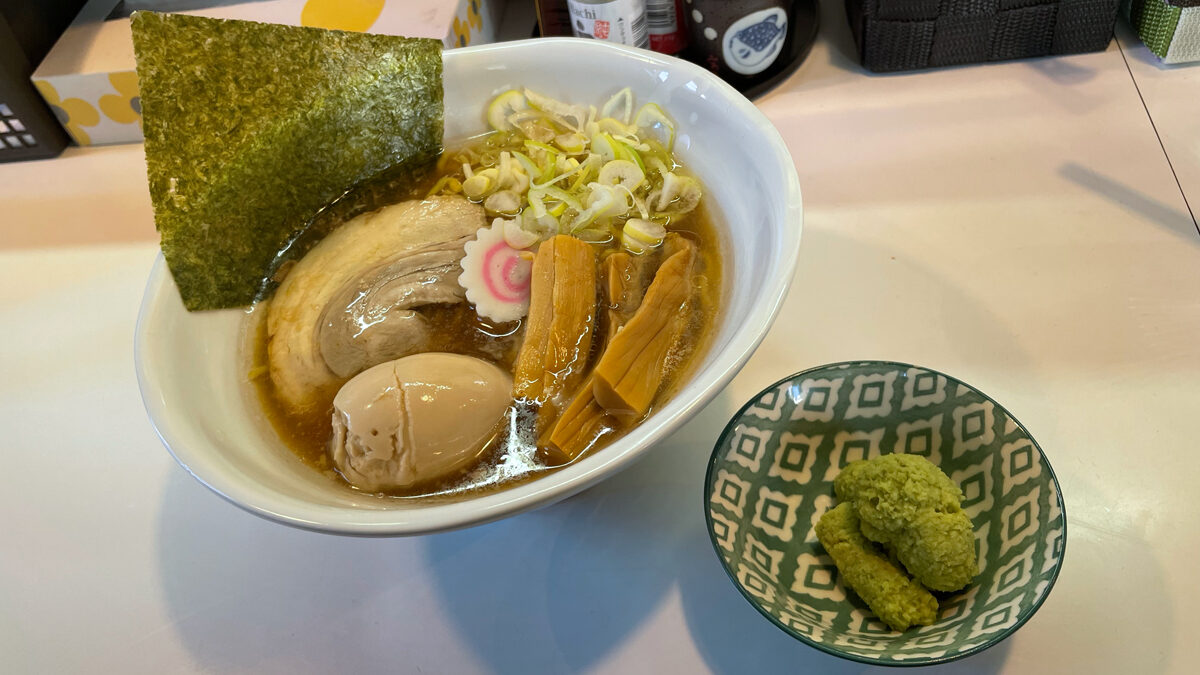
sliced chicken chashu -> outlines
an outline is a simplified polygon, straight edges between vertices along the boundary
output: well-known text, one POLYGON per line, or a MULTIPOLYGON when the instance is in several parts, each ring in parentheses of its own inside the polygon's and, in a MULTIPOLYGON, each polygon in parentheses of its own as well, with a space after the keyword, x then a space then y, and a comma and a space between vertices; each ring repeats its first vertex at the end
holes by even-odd
POLYGON ((425 321, 415 309, 425 305, 462 302, 465 298, 457 280, 464 244, 485 224, 484 209, 459 196, 449 196, 403 202, 356 217, 331 233, 296 263, 269 302, 267 318, 269 370, 279 398, 293 409, 305 409, 328 397, 333 389, 361 370, 383 362, 428 349, 425 321))

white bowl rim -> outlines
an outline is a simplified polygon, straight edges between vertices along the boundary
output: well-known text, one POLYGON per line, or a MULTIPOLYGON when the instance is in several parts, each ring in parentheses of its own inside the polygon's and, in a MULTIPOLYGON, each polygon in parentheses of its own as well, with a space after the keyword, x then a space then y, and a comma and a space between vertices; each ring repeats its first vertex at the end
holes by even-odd
MULTIPOLYGON (((590 465, 573 464, 534 481, 462 501, 399 509, 369 510, 315 504, 284 495, 263 492, 253 481, 240 481, 226 474, 203 475, 192 465, 203 462, 203 451, 195 451, 168 413, 162 399, 151 394, 161 390, 159 377, 144 358, 154 306, 169 292, 175 293, 165 262, 160 252, 148 279, 135 330, 134 357, 136 374, 145 409, 159 438, 177 462, 204 486, 238 507, 278 523, 315 531, 362 536, 414 535, 456 529, 486 523, 562 500, 625 468, 679 428, 724 389, 759 346, 780 311, 794 277, 802 225, 802 195, 795 166, 782 136, 758 108, 730 85, 699 66, 677 58, 609 42, 574 38, 539 38, 445 50, 444 60, 482 52, 499 56, 510 51, 569 44, 572 50, 588 53, 616 53, 703 80, 723 94, 723 99, 770 140, 774 151, 772 170, 778 170, 789 190, 785 198, 786 225, 783 240, 789 244, 779 252, 783 267, 775 277, 767 279, 756 295, 746 322, 739 326, 709 370, 717 375, 670 416, 653 416, 641 424, 642 441, 622 452, 596 453, 604 460, 590 465)), ((687 386, 670 403, 683 400, 687 386)))

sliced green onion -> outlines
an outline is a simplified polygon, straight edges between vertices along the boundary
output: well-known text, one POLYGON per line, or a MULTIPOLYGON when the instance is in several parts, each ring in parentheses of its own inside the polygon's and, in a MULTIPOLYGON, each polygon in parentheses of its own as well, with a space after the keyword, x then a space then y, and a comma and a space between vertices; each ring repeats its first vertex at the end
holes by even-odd
POLYGON ((600 170, 598 178, 599 182, 604 185, 620 185, 630 191, 637 189, 644 182, 645 176, 644 171, 634 162, 622 159, 618 159, 606 163, 600 170))
POLYGON ((501 131, 513 128, 512 124, 508 119, 510 114, 526 107, 526 97, 518 90, 509 90, 495 97, 489 105, 487 111, 487 118, 490 125, 494 129, 501 131))
POLYGON ((560 151, 551 145, 533 140, 525 140, 524 145, 531 150, 535 149, 556 154, 560 151))
POLYGON ((557 153, 552 151, 547 153, 546 161, 539 178, 542 183, 546 183, 553 178, 557 171, 557 153))
POLYGON ((511 247, 515 249, 525 249, 530 247, 537 243, 540 239, 539 235, 535 232, 531 232, 523 227, 523 219, 519 218, 512 219, 502 219, 498 218, 493 221, 493 228, 498 220, 501 224, 505 242, 511 247))
POLYGON ((644 127, 652 128, 656 125, 660 125, 667 130, 666 150, 673 151, 675 137, 675 124, 658 105, 651 102, 644 105, 639 109, 634 119, 634 126, 640 129, 644 127))
POLYGON ((660 177, 665 177, 666 174, 671 171, 671 167, 667 166, 658 156, 652 155, 646 160, 646 165, 651 169, 660 175, 660 177))
POLYGON ((563 126, 578 130, 585 124, 586 118, 585 110, 580 106, 573 106, 525 88, 524 93, 526 101, 530 107, 546 113, 550 118, 563 126))
POLYGON ((537 218, 541 218, 548 215, 547 209, 544 203, 543 194, 539 189, 530 189, 526 195, 530 207, 522 213, 530 213, 537 218))
POLYGON ((451 175, 447 175, 439 179, 427 193, 426 198, 443 192, 451 194, 457 193, 462 191, 463 187, 461 182, 451 175))
POLYGON ((611 136, 603 132, 597 132, 591 136, 591 146, 594 152, 607 162, 617 158, 617 149, 613 144, 611 136))
POLYGON ((636 133, 636 129, 625 125, 611 117, 604 117, 596 122, 596 128, 601 131, 616 136, 629 136, 636 133))
POLYGON ((607 101, 600 109, 600 115, 603 117, 617 117, 619 112, 619 119, 624 124, 629 124, 632 111, 633 101, 633 94, 631 88, 627 87, 618 92, 607 101))
MULTIPOLYGON (((513 128, 520 132, 522 125, 535 121, 546 120, 546 115, 539 111, 531 109, 524 109, 514 112, 507 116, 506 120, 513 128)), ((509 131, 507 133, 511 134, 513 132, 509 131)))
POLYGON ((585 184, 590 180, 591 168, 589 163, 586 162, 581 165, 583 168, 578 176, 568 188, 569 192, 575 193, 585 184))
POLYGON ((540 240, 545 240, 550 238, 557 234, 559 230, 559 223, 556 217, 548 214, 539 217, 534 216, 531 211, 527 209, 521 213, 519 217, 522 229, 528 232, 534 233, 540 240))
POLYGON ((623 159, 627 159, 635 163, 639 168, 644 176, 646 172, 646 166, 639 152, 629 145, 619 140, 614 139, 614 143, 618 144, 623 159))
POLYGON ((579 200, 567 192, 555 186, 548 186, 529 191, 531 196, 536 192, 539 198, 544 199, 546 196, 559 201, 569 206, 581 211, 583 207, 579 200))
POLYGON ((531 177, 536 176, 540 174, 540 170, 536 164, 527 156, 519 151, 513 150, 512 155, 518 162, 527 175, 531 177))
POLYGON ((588 227, 599 219, 605 217, 622 215, 628 211, 629 205, 625 202, 624 195, 612 186, 604 185, 600 183, 591 183, 586 201, 586 208, 579 213, 573 223, 571 228, 573 232, 588 227))
POLYGON ((581 134, 576 132, 559 134, 554 140, 555 144, 564 152, 571 154, 578 154, 585 151, 589 140, 581 134))
POLYGON ((542 188, 556 183, 575 174, 587 170, 587 164, 576 162, 575 166, 568 170, 559 174, 548 181, 544 183, 534 183, 533 188, 542 188))
POLYGON ((493 190, 497 182, 497 173, 495 169, 487 169, 475 174, 463 182, 463 192, 469 199, 478 201, 484 197, 493 190))
POLYGON ((633 191, 628 191, 634 207, 642 218, 648 220, 651 218, 647 204, 645 200, 639 197, 633 191))
POLYGON ((654 244, 655 237, 638 239, 633 233, 643 226, 665 230, 670 220, 696 207, 702 191, 696 179, 674 173, 679 168, 672 153, 676 125, 657 104, 635 105, 632 89, 621 89, 600 107, 569 104, 529 90, 513 90, 498 95, 488 106, 488 118, 493 130, 472 145, 439 160, 439 172, 461 163, 463 173, 441 177, 428 194, 451 194, 459 191, 492 213, 514 214, 514 222, 506 225, 515 244, 526 244, 535 233, 566 231, 584 239, 630 241, 630 250, 654 244), (647 223, 628 225, 627 218, 647 223))
POLYGON ((666 235, 666 230, 662 225, 646 220, 638 218, 631 218, 625 222, 622 232, 622 243, 631 253, 639 254, 662 243, 666 235))
POLYGON ((521 200, 519 195, 512 191, 508 190, 502 190, 489 195, 483 202, 485 210, 492 215, 498 214, 508 216, 516 215, 521 210, 521 200))
POLYGON ((688 176, 679 176, 672 172, 668 172, 664 177, 663 186, 657 200, 657 204, 652 204, 657 211, 681 214, 689 212, 697 206, 701 198, 701 191, 698 181, 688 176))
POLYGON ((522 170, 519 164, 513 160, 512 154, 508 151, 502 151, 499 156, 497 184, 501 188, 511 188, 517 193, 523 193, 528 189, 530 182, 528 175, 522 170))

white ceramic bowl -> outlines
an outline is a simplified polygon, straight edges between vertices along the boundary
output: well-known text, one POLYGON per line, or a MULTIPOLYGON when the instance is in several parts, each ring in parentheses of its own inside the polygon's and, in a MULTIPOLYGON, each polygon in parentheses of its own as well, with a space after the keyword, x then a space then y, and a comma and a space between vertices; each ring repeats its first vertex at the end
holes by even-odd
POLYGON ((793 277, 802 221, 801 195, 796 172, 782 138, 754 105, 708 71, 684 61, 605 42, 576 39, 546 39, 450 50, 444 53, 446 139, 462 138, 485 130, 484 106, 493 95, 523 85, 563 100, 598 103, 627 85, 641 102, 658 101, 678 125, 677 151, 708 188, 706 197, 725 225, 727 292, 712 346, 690 380, 669 403, 624 437, 558 472, 507 490, 455 502, 432 503, 372 497, 338 485, 302 464, 277 438, 246 391, 239 368, 240 330, 246 314, 240 310, 187 313, 161 256, 152 271, 139 316, 134 356, 140 388, 151 422, 177 461, 204 484, 239 507, 282 523, 322 531, 369 535, 417 534, 482 523, 561 500, 625 468, 696 413, 730 381, 760 343, 777 314, 793 277))

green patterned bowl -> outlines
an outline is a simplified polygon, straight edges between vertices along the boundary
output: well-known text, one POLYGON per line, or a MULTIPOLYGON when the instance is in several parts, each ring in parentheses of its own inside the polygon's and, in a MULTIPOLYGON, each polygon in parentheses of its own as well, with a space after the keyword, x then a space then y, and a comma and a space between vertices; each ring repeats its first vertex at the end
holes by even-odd
POLYGON ((893 362, 865 361, 834 364, 807 370, 771 385, 739 410, 716 443, 706 475, 705 500, 707 525, 715 549, 732 581, 751 604, 786 633, 823 651, 858 662, 900 666, 942 663, 982 651, 1006 638, 1027 621, 1044 601, 1059 574, 1066 540, 1065 510, 1057 481, 1038 444, 1011 414, 990 398, 961 381, 935 371, 893 362), (894 633, 874 616, 855 594, 845 592, 831 559, 817 541, 812 526, 834 504, 833 479, 847 462, 893 452, 920 453, 960 484, 965 496, 963 507, 973 520, 980 574, 964 591, 940 595, 939 620, 933 625, 894 633))

